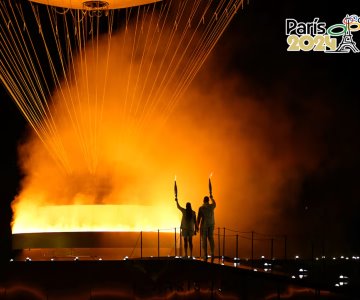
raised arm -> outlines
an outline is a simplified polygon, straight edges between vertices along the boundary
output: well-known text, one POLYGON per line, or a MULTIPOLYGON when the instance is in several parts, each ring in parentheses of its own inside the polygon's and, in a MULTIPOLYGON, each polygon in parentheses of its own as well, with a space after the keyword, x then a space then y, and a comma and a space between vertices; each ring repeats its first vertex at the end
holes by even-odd
POLYGON ((210 198, 212 202, 211 204, 215 207, 214 208, 216 207, 216 202, 212 195, 211 194, 210 198))
POLYGON ((178 200, 176 197, 175 199, 177 206, 177 208, 182 211, 184 209, 179 205, 178 200))

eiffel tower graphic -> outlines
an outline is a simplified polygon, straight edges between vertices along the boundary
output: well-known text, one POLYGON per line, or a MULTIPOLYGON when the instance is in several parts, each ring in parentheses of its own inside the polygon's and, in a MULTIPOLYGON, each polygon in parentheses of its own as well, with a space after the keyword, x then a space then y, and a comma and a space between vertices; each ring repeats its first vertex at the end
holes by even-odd
MULTIPOLYGON (((355 53, 359 53, 360 51, 356 46, 356 42, 353 40, 353 36, 350 30, 350 22, 347 22, 347 29, 345 35, 343 35, 342 39, 335 52, 340 53, 349 53, 350 51, 350 50, 355 53)), ((348 14, 346 17, 349 18, 348 14)))

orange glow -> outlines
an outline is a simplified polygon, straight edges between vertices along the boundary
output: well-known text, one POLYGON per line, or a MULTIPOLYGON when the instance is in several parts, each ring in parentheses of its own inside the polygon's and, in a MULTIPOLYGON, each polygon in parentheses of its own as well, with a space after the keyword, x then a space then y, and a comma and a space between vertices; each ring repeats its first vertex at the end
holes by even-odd
MULTIPOLYGON (((168 105, 177 90, 176 80, 179 73, 174 73, 173 80, 162 82, 170 75, 159 67, 169 65, 172 57, 162 60, 166 53, 183 53, 149 38, 144 35, 131 34, 132 27, 128 27, 126 39, 121 32, 113 36, 109 49, 107 37, 100 37, 98 52, 94 43, 77 57, 67 81, 60 83, 51 100, 51 119, 57 127, 49 126, 52 134, 44 137, 45 141, 40 141, 34 133, 19 149, 21 166, 24 176, 19 193, 12 203, 13 214, 12 233, 63 231, 130 231, 167 229, 179 227, 181 216, 174 200, 174 173, 176 177, 180 206, 190 201, 195 212, 209 193, 208 185, 210 177, 217 206, 215 212, 216 226, 249 231, 253 230, 268 231, 271 222, 282 213, 281 209, 294 203, 303 176, 318 165, 316 134, 313 141, 307 141, 296 129, 281 100, 259 101, 257 91, 252 95, 243 91, 251 89, 251 85, 238 78, 226 78, 226 72, 220 72, 222 58, 212 57, 217 64, 215 71, 208 64, 180 101, 170 109, 168 105), (142 50, 146 45, 149 53, 142 61, 142 50)), ((165 27, 162 36, 170 36, 165 27)), ((280 231, 285 228, 277 223, 280 231)), ((187 63, 185 58, 179 65, 187 63)))
MULTIPOLYGON (((87 1, 85 0, 30 0, 30 1, 47 5, 62 7, 67 8, 77 9, 81 9, 85 8, 83 3, 87 1)), ((143 5, 148 3, 160 1, 158 0, 124 0, 118 1, 110 0, 106 0, 107 6, 108 9, 113 9, 143 5)))
POLYGON ((22 218, 13 225, 13 233, 55 232, 108 231, 155 231, 155 226, 164 231, 174 229, 169 227, 174 224, 174 219, 173 210, 169 207, 162 208, 142 205, 58 205, 54 206, 37 206, 30 208, 22 213, 22 218))

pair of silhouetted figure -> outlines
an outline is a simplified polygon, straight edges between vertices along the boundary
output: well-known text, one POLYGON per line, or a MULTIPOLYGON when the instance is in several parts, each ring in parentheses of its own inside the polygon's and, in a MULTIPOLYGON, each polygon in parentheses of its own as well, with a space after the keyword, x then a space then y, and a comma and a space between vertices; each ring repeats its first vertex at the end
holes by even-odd
POLYGON ((196 212, 192 210, 191 203, 186 203, 186 210, 179 205, 177 197, 175 199, 178 209, 182 212, 181 229, 182 234, 184 241, 185 256, 188 257, 188 246, 190 249, 190 257, 192 257, 193 244, 192 243, 192 237, 198 232, 200 227, 201 246, 203 251, 203 257, 206 262, 208 258, 207 245, 208 240, 210 244, 211 258, 211 262, 215 261, 214 260, 214 227, 215 225, 214 210, 217 204, 211 194, 210 198, 207 196, 204 197, 203 204, 199 209, 197 219, 196 216, 196 212))

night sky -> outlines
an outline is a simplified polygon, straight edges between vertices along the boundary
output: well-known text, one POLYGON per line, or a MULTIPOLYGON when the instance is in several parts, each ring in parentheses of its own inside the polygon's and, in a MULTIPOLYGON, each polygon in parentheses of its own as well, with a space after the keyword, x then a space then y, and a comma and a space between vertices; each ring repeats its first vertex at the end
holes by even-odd
MULTIPOLYGON (((242 85, 237 88, 240 95, 256 95, 256 100, 269 110, 280 106, 292 120, 292 137, 300 139, 303 147, 316 155, 316 166, 301 179, 296 205, 283 205, 281 215, 288 223, 309 233, 315 230, 326 236, 341 236, 344 243, 344 249, 352 253, 360 252, 360 220, 358 216, 360 195, 359 173, 360 163, 360 128, 359 63, 360 53, 336 54, 328 54, 321 52, 287 52, 285 29, 285 18, 293 18, 299 21, 310 21, 317 17, 329 24, 338 23, 347 13, 360 15, 358 1, 284 1, 252 1, 239 12, 219 42, 210 58, 221 66, 212 77, 219 80, 223 77, 241 78, 242 85)), ((17 165, 17 145, 26 135, 27 130, 26 123, 2 85, 1 90, 0 123, 1 132, 0 181, 0 255, 2 259, 8 259, 11 247, 10 227, 11 215, 10 203, 18 191, 21 175, 17 165)), ((354 32, 354 39, 360 49, 360 33, 354 32)), ((209 74, 199 73, 200 79, 209 74)), ((230 98, 223 101, 235 101, 230 98)))

